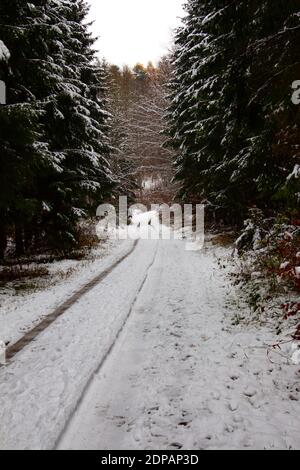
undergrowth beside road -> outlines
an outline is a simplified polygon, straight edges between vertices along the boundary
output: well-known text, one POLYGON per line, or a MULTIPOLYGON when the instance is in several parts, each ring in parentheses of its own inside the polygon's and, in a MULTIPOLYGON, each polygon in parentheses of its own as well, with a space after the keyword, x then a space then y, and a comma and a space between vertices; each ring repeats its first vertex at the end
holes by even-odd
MULTIPOLYGON (((76 272, 76 265, 81 262, 81 264, 97 258, 97 250, 101 244, 95 232, 95 224, 93 220, 83 222, 78 225, 78 241, 76 249, 73 249, 66 252, 49 250, 45 247, 41 247, 40 250, 28 250, 23 256, 15 257, 15 252, 13 244, 8 250, 5 258, 0 266, 0 288, 12 287, 18 292, 29 291, 45 287, 45 280, 51 283, 66 279, 76 272)), ((102 240, 103 245, 106 240, 102 240)))
MULTIPOLYGON (((292 340, 300 340, 300 220, 296 217, 290 219, 281 217, 275 218, 265 218, 263 213, 257 209, 253 209, 242 233, 235 243, 234 271, 231 275, 234 283, 241 289, 242 296, 249 306, 252 313, 251 319, 246 319, 266 323, 271 323, 278 335, 289 334, 292 340)), ((235 320, 236 324, 244 320, 237 312, 235 320)))
POLYGON ((32 266, 16 265, 18 266, 5 267, 0 270, 0 285, 5 284, 9 282, 18 281, 26 279, 33 279, 43 277, 49 275, 49 271, 46 267, 36 266, 32 266))

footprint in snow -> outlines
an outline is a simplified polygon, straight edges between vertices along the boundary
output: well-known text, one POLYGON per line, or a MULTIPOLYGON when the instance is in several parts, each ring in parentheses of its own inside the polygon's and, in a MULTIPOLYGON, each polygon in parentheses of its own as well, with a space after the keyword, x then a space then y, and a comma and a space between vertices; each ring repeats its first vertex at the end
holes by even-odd
POLYGON ((178 426, 183 427, 190 427, 191 421, 182 421, 178 423, 178 426))
POLYGON ((218 392, 214 391, 213 393, 212 391, 212 395, 211 393, 213 399, 217 401, 219 401, 221 397, 221 394, 218 392))
POLYGON ((231 402, 230 402, 228 406, 230 411, 234 412, 235 411, 237 410, 239 406, 237 402, 233 401, 231 402))
POLYGON ((230 377, 230 378, 232 381, 236 381, 239 380, 240 376, 239 378, 239 375, 235 374, 232 374, 230 377))
POLYGON ((182 360, 184 362, 193 357, 190 355, 185 356, 182 360))
POLYGON ((250 398, 255 396, 257 392, 255 391, 257 390, 250 388, 246 388, 248 389, 244 390, 244 392, 243 392, 246 397, 250 398))
POLYGON ((181 443, 173 442, 175 443, 171 443, 169 447, 172 449, 178 449, 178 450, 182 449, 183 445, 181 443))

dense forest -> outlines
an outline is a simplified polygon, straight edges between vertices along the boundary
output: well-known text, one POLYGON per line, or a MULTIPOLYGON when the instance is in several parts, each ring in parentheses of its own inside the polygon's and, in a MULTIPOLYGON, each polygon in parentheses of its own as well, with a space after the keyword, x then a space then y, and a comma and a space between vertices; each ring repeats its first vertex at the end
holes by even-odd
POLYGON ((157 67, 138 64, 133 68, 110 65, 97 59, 86 19, 88 8, 83 0, 54 2, 47 0, 28 2, 6 0, 0 3, 0 35, 1 39, 0 78, 7 90, 6 103, 0 109, 1 184, 0 197, 0 258, 3 259, 9 241, 13 252, 18 257, 33 250, 55 249, 65 252, 77 246, 80 240, 79 221, 94 216, 98 205, 119 195, 127 195, 133 201, 137 195, 141 200, 146 186, 148 200, 154 191, 160 202, 169 202, 174 195, 171 187, 173 150, 162 148, 165 109, 167 100, 165 90, 171 68, 167 59, 163 59, 157 67))
MULTIPOLYGON (((0 107, 1 182, 0 187, 0 258, 4 258, 9 243, 18 257, 31 250, 56 249, 66 251, 78 245, 80 237, 78 224, 82 219, 94 216, 97 205, 125 194, 138 202, 155 203, 176 201, 206 203, 208 221, 240 230, 250 213, 251 221, 240 241, 243 246, 271 234, 278 237, 279 227, 293 227, 293 245, 299 243, 299 198, 300 130, 299 106, 294 99, 300 74, 298 47, 300 36, 298 2, 294 0, 273 2, 239 1, 230 2, 189 0, 185 5, 186 13, 182 25, 176 33, 172 52, 157 65, 150 64, 122 68, 99 60, 87 21, 88 6, 83 0, 39 0, 29 3, 18 0, 2 0, 0 5, 1 25, 0 79, 6 86, 6 104, 0 107)), ((293 249, 293 265, 298 250, 293 249)))
POLYGON ((256 206, 267 211, 283 212, 288 215, 295 214, 299 206, 299 193, 300 133, 299 128, 300 122, 299 107, 292 103, 292 84, 300 77, 300 66, 298 54, 298 45, 300 40, 299 3, 295 0, 271 2, 241 1, 206 1, 190 0, 187 6, 187 15, 184 19, 184 25, 177 34, 174 61, 175 72, 171 87, 171 105, 169 110, 170 128, 170 144, 180 149, 176 161, 177 177, 182 183, 181 193, 184 198, 199 197, 206 198, 212 206, 217 218, 223 218, 228 223, 240 225, 249 208, 256 206))
POLYGON ((202 450, 260 450, 300 449, 300 53, 300 0, 0 0, 0 450, 96 450, 97 465, 115 465, 200 463, 202 450), (121 197, 126 195, 129 209, 124 215, 121 197), (162 42, 170 35, 170 46, 162 42))
POLYGON ((85 2, 63 0, 59 2, 41 0, 30 2, 5 0, 0 2, 0 34, 2 45, 1 64, 1 79, 7 86, 7 104, 0 109, 1 182, 0 199, 1 229, 0 257, 3 257, 8 235, 13 228, 17 256, 22 255, 28 247, 46 242, 50 246, 68 249, 76 239, 76 223, 79 218, 93 212, 93 205, 110 193, 114 180, 109 164, 110 145, 108 137, 108 114, 101 94, 104 83, 103 71, 96 61, 92 49, 93 41, 84 21, 87 13, 85 2))
POLYGON ((109 109, 111 116, 111 144, 115 150, 112 155, 114 174, 118 174, 118 192, 147 205, 154 203, 171 203, 176 193, 176 186, 173 181, 174 171, 173 163, 175 156, 175 151, 164 146, 166 139, 162 131, 167 126, 166 115, 166 110, 169 104, 167 87, 171 76, 171 64, 169 58, 163 58, 156 67, 150 62, 146 67, 139 63, 131 69, 126 66, 122 68, 112 65, 106 65, 109 109))

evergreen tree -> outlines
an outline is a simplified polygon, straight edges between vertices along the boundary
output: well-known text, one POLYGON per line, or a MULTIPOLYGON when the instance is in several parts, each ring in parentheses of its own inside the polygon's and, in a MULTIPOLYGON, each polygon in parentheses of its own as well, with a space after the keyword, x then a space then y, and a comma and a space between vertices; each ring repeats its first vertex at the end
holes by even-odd
POLYGON ((38 202, 34 196, 36 177, 41 160, 45 157, 45 148, 38 144, 40 136, 40 123, 41 111, 32 92, 28 86, 28 82, 37 78, 37 62, 34 61, 35 57, 32 41, 35 16, 28 4, 21 1, 3 0, 0 5, 0 35, 2 43, 9 53, 0 55, 0 77, 6 85, 6 105, 2 105, 0 109, 0 164, 1 168, 0 177, 0 188, 1 242, 0 255, 2 259, 6 245, 7 233, 10 228, 14 226, 17 255, 22 255, 24 239, 23 226, 30 222, 37 209, 38 202))
POLYGON ((258 204, 262 207, 269 207, 284 211, 288 209, 299 211, 299 194, 300 188, 299 179, 295 170, 300 163, 299 143, 300 139, 300 108, 291 101, 292 91, 292 85, 300 76, 299 50, 298 45, 300 41, 300 25, 299 4, 298 0, 278 1, 276 3, 269 1, 258 2, 255 14, 256 20, 253 29, 254 33, 248 48, 248 55, 254 59, 249 78, 249 86, 251 93, 249 104, 255 111, 256 131, 252 136, 248 150, 244 153, 246 164, 255 175, 259 199, 258 204))
POLYGON ((106 110, 103 69, 95 58, 92 48, 94 42, 88 30, 85 20, 88 11, 85 2, 64 0, 59 3, 55 2, 51 9, 50 22, 60 35, 57 53, 57 64, 62 64, 62 75, 59 80, 57 92, 46 104, 45 124, 47 139, 55 159, 62 162, 62 171, 49 173, 45 180, 41 181, 40 191, 49 209, 44 221, 47 227, 51 227, 51 241, 54 246, 67 248, 76 242, 76 222, 80 217, 94 213, 95 209, 111 191, 113 180, 108 160, 110 149, 108 138, 108 126, 109 116, 106 110), (59 54, 63 51, 62 63, 59 54), (64 21, 61 25, 61 17, 64 21))
POLYGON ((176 162, 177 178, 182 182, 182 196, 209 199, 218 218, 227 218, 228 222, 241 222, 249 207, 256 204, 264 208, 280 208, 278 200, 287 190, 286 179, 293 169, 299 157, 295 144, 299 135, 299 113, 291 103, 290 87, 299 70, 296 45, 299 41, 299 16, 296 1, 282 2, 278 5, 268 0, 262 2, 193 0, 187 3, 187 15, 184 20, 184 25, 177 33, 174 56, 174 76, 170 86, 172 103, 169 112, 170 130, 169 128, 170 144, 176 147, 179 155, 176 162))
MULTIPOLYGON (((80 217, 91 213, 111 189, 112 178, 108 160, 110 149, 108 138, 108 115, 105 109, 102 69, 97 62, 92 48, 94 41, 91 37, 86 22, 87 6, 82 0, 35 0, 30 3, 13 0, 4 0, 0 6, 1 21, 0 35, 10 52, 10 60, 1 62, 1 78, 5 81, 8 92, 8 104, 1 109, 10 131, 9 135, 19 128, 14 122, 12 113, 22 109, 22 139, 16 153, 16 164, 2 154, 3 159, 10 160, 9 167, 3 167, 3 179, 17 181, 13 173, 22 173, 22 188, 18 190, 19 197, 18 210, 13 207, 17 204, 17 196, 13 193, 9 203, 0 195, 1 203, 11 216, 8 220, 8 226, 13 223, 19 231, 16 237, 18 255, 23 252, 23 241, 40 242, 62 249, 72 247, 76 242, 76 224, 80 217)), ((13 138, 13 145, 18 142, 18 138, 13 138)), ((4 149, 8 144, 0 142, 4 149)))

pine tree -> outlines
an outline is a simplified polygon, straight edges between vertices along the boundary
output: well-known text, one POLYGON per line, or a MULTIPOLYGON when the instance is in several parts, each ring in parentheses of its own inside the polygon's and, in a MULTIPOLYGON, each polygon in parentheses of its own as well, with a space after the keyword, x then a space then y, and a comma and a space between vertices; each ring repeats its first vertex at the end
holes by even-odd
POLYGON ((238 211, 237 201, 243 202, 236 196, 241 192, 243 198, 245 194, 240 185, 232 184, 231 178, 234 168, 232 157, 239 151, 243 144, 243 123, 246 118, 245 105, 247 94, 246 82, 247 60, 244 56, 247 44, 249 9, 247 2, 228 2, 191 1, 188 5, 184 26, 177 35, 175 55, 175 76, 171 87, 173 104, 170 109, 169 114, 173 126, 170 133, 172 139, 180 150, 177 162, 177 177, 183 181, 183 193, 187 197, 200 197, 209 199, 214 205, 215 212, 219 210, 221 216, 226 213, 232 217, 238 211))
POLYGON ((198 173, 199 161, 197 164, 197 155, 198 149, 196 128, 197 118, 190 108, 200 101, 194 83, 195 81, 195 73, 197 65, 197 58, 201 58, 204 54, 204 47, 202 34, 198 26, 199 19, 202 15, 202 8, 199 1, 191 1, 185 6, 187 13, 183 21, 185 25, 178 30, 175 43, 175 50, 173 58, 173 75, 170 85, 170 94, 169 98, 171 103, 167 115, 170 125, 168 131, 171 146, 178 150, 179 155, 176 162, 177 172, 177 178, 182 182, 182 189, 180 195, 184 198, 189 197, 196 193, 195 186, 195 178, 198 173))
POLYGON ((62 64, 62 78, 59 82, 56 95, 47 102, 45 123, 47 139, 52 153, 58 161, 62 161, 62 172, 51 173, 41 182, 40 191, 49 209, 44 219, 44 224, 51 227, 51 243, 55 246, 68 248, 76 243, 76 223, 80 217, 93 213, 95 209, 111 191, 113 180, 108 160, 110 149, 107 135, 109 116, 105 108, 104 85, 105 79, 102 68, 96 60, 92 47, 94 40, 92 39, 85 21, 88 9, 83 1, 72 1, 64 0, 52 6, 50 19, 53 26, 60 34, 57 62, 62 64), (59 51, 63 51, 62 63, 59 51))
POLYGON ((249 102, 256 111, 255 118, 257 125, 256 132, 250 143, 247 163, 255 174, 260 205, 282 210, 299 208, 299 198, 300 184, 295 169, 300 163, 299 143, 300 139, 300 109, 291 100, 293 82, 299 79, 300 73, 299 55, 300 27, 299 2, 295 0, 280 0, 275 3, 270 1, 259 2, 256 12, 256 22, 253 36, 247 52, 254 59, 249 80, 249 86, 252 91, 249 102))
MULTIPOLYGON (((174 77, 170 86, 172 105, 169 110, 170 131, 170 143, 176 147, 179 155, 176 162, 177 177, 182 183, 182 196, 208 199, 218 218, 227 218, 228 222, 241 222, 249 207, 255 205, 265 208, 280 208, 279 199, 283 201, 287 192, 291 193, 286 181, 299 158, 296 142, 299 137, 299 111, 292 107, 289 90, 299 71, 296 45, 299 41, 299 20, 298 7, 295 1, 282 2, 274 8, 274 2, 238 1, 231 2, 190 0, 187 5, 187 14, 183 26, 177 33, 174 56, 174 77)), ((296 182, 293 175, 288 181, 296 182)))
POLYGON ((8 225, 15 224, 18 232, 16 238, 19 255, 23 250, 22 244, 28 239, 27 244, 38 241, 56 248, 67 249, 76 244, 76 227, 78 219, 91 213, 112 188, 112 177, 108 160, 110 149, 108 138, 108 115, 105 109, 102 69, 97 62, 92 48, 93 42, 85 20, 88 11, 84 1, 54 0, 35 0, 30 3, 8 0, 1 3, 1 15, 0 36, 11 52, 9 63, 2 64, 3 78, 8 88, 8 104, 2 110, 7 118, 7 126, 11 131, 15 126, 10 105, 16 106, 24 112, 23 133, 28 128, 27 140, 22 141, 16 157, 17 163, 3 171, 3 178, 9 179, 13 171, 18 172, 20 162, 23 192, 19 190, 18 214, 12 209, 17 199, 13 193, 9 206, 3 202, 11 215, 8 225), (21 164, 29 151, 33 163, 27 158, 25 165, 21 164), (31 151, 26 149, 31 143, 31 151))
POLYGON ((37 70, 34 53, 32 47, 34 16, 28 4, 20 1, 3 0, 0 5, 0 36, 9 53, 1 56, 0 68, 1 78, 6 85, 7 95, 6 105, 1 106, 0 113, 0 145, 1 149, 0 158, 1 173, 0 180, 1 244, 0 255, 3 259, 6 244, 7 232, 11 227, 15 228, 16 251, 17 255, 23 254, 24 248, 24 240, 23 227, 31 221, 37 209, 38 204, 34 194, 36 179, 40 163, 45 156, 45 147, 37 145, 41 134, 40 121, 41 111, 28 85, 32 78, 36 79, 37 70))

